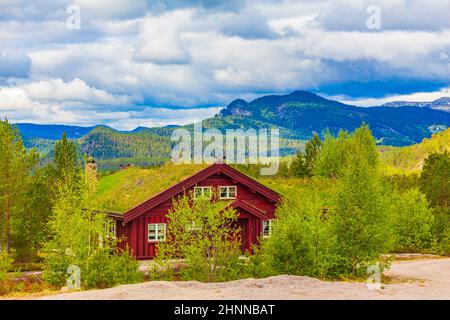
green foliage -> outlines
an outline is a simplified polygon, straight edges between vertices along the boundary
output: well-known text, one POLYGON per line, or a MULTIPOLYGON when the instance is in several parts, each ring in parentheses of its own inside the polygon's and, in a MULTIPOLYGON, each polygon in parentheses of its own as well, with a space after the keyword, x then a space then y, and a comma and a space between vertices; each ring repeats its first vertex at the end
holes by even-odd
POLYGON ((81 181, 82 177, 81 172, 81 165, 77 151, 77 146, 76 142, 67 139, 66 133, 64 133, 61 140, 55 144, 54 159, 55 168, 56 172, 56 176, 60 185, 64 184, 65 185, 75 189, 73 191, 80 194, 81 181))
POLYGON ((311 177, 313 174, 316 159, 321 150, 322 143, 318 135, 315 133, 312 139, 306 143, 304 152, 300 151, 298 152, 291 165, 291 170, 295 176, 300 177, 311 177))
POLYGON ((382 162, 385 166, 386 174, 404 174, 408 175, 412 173, 420 173, 425 159, 432 153, 441 153, 445 151, 450 151, 450 127, 448 129, 442 132, 434 134, 430 139, 424 139, 421 143, 410 146, 400 148, 388 147, 384 147, 380 148, 382 162))
POLYGON ((434 232, 436 239, 437 243, 436 252, 437 254, 450 255, 450 208, 436 207, 433 210, 435 224, 435 228, 434 232))
POLYGON ((450 153, 446 151, 442 153, 431 153, 425 160, 420 178, 420 188, 432 205, 446 208, 450 208, 450 153))
POLYGON ((394 252, 414 252, 421 253, 430 252, 433 248, 435 244, 435 221, 432 210, 428 207, 428 203, 423 194, 417 189, 412 189, 400 194, 396 193, 393 197, 392 215, 393 221, 392 221, 395 239, 394 252))
POLYGON ((108 248, 99 248, 87 259, 85 272, 82 273, 82 278, 86 287, 91 288, 106 288, 114 285, 136 283, 142 281, 143 276, 139 271, 139 262, 137 261, 127 252, 120 254, 113 252, 108 248))
POLYGON ((64 175, 62 174, 68 173, 72 174, 75 173, 79 173, 80 169, 77 153, 77 148, 75 142, 68 140, 65 132, 60 140, 55 145, 55 151, 54 160, 58 173, 64 175))
POLYGON ((0 255, 0 281, 4 280, 6 277, 7 272, 12 268, 13 261, 12 257, 5 252, 1 252, 0 255))
POLYGON ((173 201, 173 207, 167 215, 168 220, 166 241, 157 244, 157 258, 160 265, 164 265, 169 259, 185 258, 185 264, 180 274, 183 279, 195 280, 209 282, 225 281, 237 279, 241 276, 244 263, 240 258, 240 243, 238 238, 237 215, 235 211, 227 206, 224 202, 217 199, 217 190, 214 190, 212 202, 208 197, 195 197, 191 192, 173 201))
POLYGON ((94 211, 95 205, 88 191, 93 189, 87 187, 80 177, 68 180, 58 188, 56 200, 53 206, 53 214, 49 222, 49 229, 51 233, 51 240, 46 244, 47 254, 45 261, 44 279, 51 285, 60 286, 64 285, 68 277, 67 273, 70 266, 75 266, 81 269, 81 283, 86 288, 96 287, 100 288, 122 283, 126 281, 135 282, 140 278, 137 262, 127 253, 118 258, 116 250, 116 241, 111 237, 109 223, 105 215, 98 213, 94 211))
MULTIPOLYGON (((329 248, 333 240, 330 231, 329 224, 323 210, 324 206, 323 200, 314 195, 308 198, 304 197, 301 201, 297 200, 290 200, 285 202, 278 208, 277 213, 279 219, 275 226, 271 236, 262 243, 261 253, 266 255, 266 272, 284 273, 298 275, 306 275, 316 277, 324 277, 327 273, 327 268, 331 258, 329 254, 329 248)), ((253 262, 258 266, 262 266, 257 255, 253 262)))
POLYGON ((25 196, 30 184, 32 170, 38 162, 38 154, 33 150, 27 151, 24 146, 18 131, 6 120, 0 122, 0 253, 5 247, 8 254, 11 252, 11 243, 12 225, 19 216, 23 213, 24 205, 27 200, 25 196))
MULTIPOLYGON (((98 160, 119 158, 133 160, 122 164, 133 163, 137 163, 132 159, 139 159, 144 162, 148 163, 170 158, 171 148, 170 136, 164 136, 144 130, 139 132, 127 133, 119 132, 106 127, 96 127, 80 140, 82 154, 87 154, 98 160)), ((142 163, 138 163, 144 166, 146 166, 142 163)))
POLYGON ((366 124, 355 130, 353 135, 341 130, 336 138, 329 132, 325 133, 325 138, 320 152, 317 158, 314 173, 317 175, 324 177, 339 178, 344 174, 344 169, 348 166, 350 162, 356 160, 352 158, 354 152, 358 153, 361 158, 365 159, 370 167, 376 167, 379 163, 379 157, 375 141, 369 128, 366 124))
POLYGON ((365 149, 366 145, 362 139, 360 144, 355 144, 347 157, 346 167, 342 169, 342 177, 338 184, 338 190, 336 196, 336 204, 331 217, 332 228, 336 238, 334 252, 340 257, 335 268, 342 274, 357 275, 366 272, 367 266, 388 250, 390 245, 390 232, 388 224, 388 217, 389 209, 386 201, 387 196, 377 169, 373 165, 376 159, 367 158, 368 154, 365 149))
POLYGON ((13 246, 16 250, 15 255, 15 260, 30 262, 36 259, 39 252, 42 248, 47 236, 47 227, 48 220, 51 214, 53 201, 55 196, 54 192, 55 182, 54 171, 52 166, 48 165, 41 168, 35 169, 34 173, 30 180, 30 183, 25 195, 27 200, 23 205, 23 209, 18 216, 13 222, 13 229, 12 242, 13 246))

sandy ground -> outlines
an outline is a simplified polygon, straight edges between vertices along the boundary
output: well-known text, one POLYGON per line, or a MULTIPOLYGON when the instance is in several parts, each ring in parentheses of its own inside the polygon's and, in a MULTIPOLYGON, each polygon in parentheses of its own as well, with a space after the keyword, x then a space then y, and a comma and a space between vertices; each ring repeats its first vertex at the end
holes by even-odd
POLYGON ((148 282, 140 284, 120 286, 108 289, 67 293, 44 297, 42 299, 141 299, 197 299, 201 300, 212 299, 234 299, 239 300, 256 299, 450 299, 450 258, 437 259, 423 258, 422 259, 406 260, 394 262, 391 269, 385 272, 389 284, 383 284, 380 290, 375 289, 369 290, 366 283, 344 282, 326 282, 307 277, 295 276, 277 276, 264 279, 248 279, 223 283, 208 284, 190 281, 186 282, 148 282))

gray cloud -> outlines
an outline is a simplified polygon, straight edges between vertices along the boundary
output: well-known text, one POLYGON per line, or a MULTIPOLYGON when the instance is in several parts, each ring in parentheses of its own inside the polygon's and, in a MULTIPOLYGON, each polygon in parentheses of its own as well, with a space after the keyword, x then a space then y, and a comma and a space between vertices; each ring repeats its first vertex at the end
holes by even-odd
POLYGON ((371 6, 376 6, 380 9, 381 17, 381 30, 421 30, 438 31, 450 28, 450 1, 446 0, 403 0, 399 1, 385 0, 359 0, 355 1, 335 1, 321 13, 320 13, 315 21, 328 30, 353 31, 368 31, 366 23, 371 14, 366 11, 371 6))
POLYGON ((27 78, 29 75, 30 68, 31 66, 31 62, 30 58, 26 55, 22 53, 5 50, 6 51, 0 52, 0 77, 10 78, 8 77, 27 78))
POLYGON ((131 0, 112 3, 108 0, 48 0, 36 2, 29 0, 9 0, 0 3, 0 92, 4 100, 0 106, 0 116, 7 115, 15 119, 77 123, 100 122, 122 127, 143 124, 169 124, 210 116, 215 109, 192 109, 199 106, 218 107, 238 97, 251 99, 263 93, 286 92, 297 89, 315 89, 350 82, 370 84, 390 79, 427 81, 441 83, 450 82, 450 29, 448 15, 448 1, 369 1, 364 0, 344 1, 249 0, 245 1, 219 1, 131 0), (382 29, 375 32, 366 29, 367 5, 377 2, 382 10, 382 29), (81 30, 71 30, 66 27, 67 14, 64 8, 73 3, 79 5, 82 11, 81 30), (177 107, 187 111, 172 111, 166 107, 177 107), (74 96, 72 91, 80 92, 80 97, 74 96))

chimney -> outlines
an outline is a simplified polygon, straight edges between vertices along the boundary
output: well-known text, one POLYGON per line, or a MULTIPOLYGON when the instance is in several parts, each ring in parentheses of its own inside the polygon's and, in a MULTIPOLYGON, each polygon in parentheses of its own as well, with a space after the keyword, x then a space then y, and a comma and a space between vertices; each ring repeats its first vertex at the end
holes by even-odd
POLYGON ((96 162, 92 157, 88 157, 86 160, 85 167, 85 177, 89 193, 95 193, 97 184, 97 166, 96 162))

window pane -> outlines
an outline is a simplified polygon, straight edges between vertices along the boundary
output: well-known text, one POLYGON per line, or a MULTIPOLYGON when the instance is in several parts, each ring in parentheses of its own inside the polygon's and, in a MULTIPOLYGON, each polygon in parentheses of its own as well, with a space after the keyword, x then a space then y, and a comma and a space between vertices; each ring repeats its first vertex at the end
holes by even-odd
POLYGON ((236 197, 236 187, 229 187, 229 197, 236 197))
POLYGON ((268 220, 264 221, 263 222, 263 236, 268 237, 266 236, 270 236, 270 227, 271 229, 270 221, 266 221, 268 220))
POLYGON ((220 187, 220 197, 223 198, 227 198, 228 196, 227 190, 228 191, 226 187, 220 187))
POLYGON ((157 233, 157 228, 156 224, 148 224, 148 240, 151 241, 155 241, 157 240, 156 231, 157 233))

